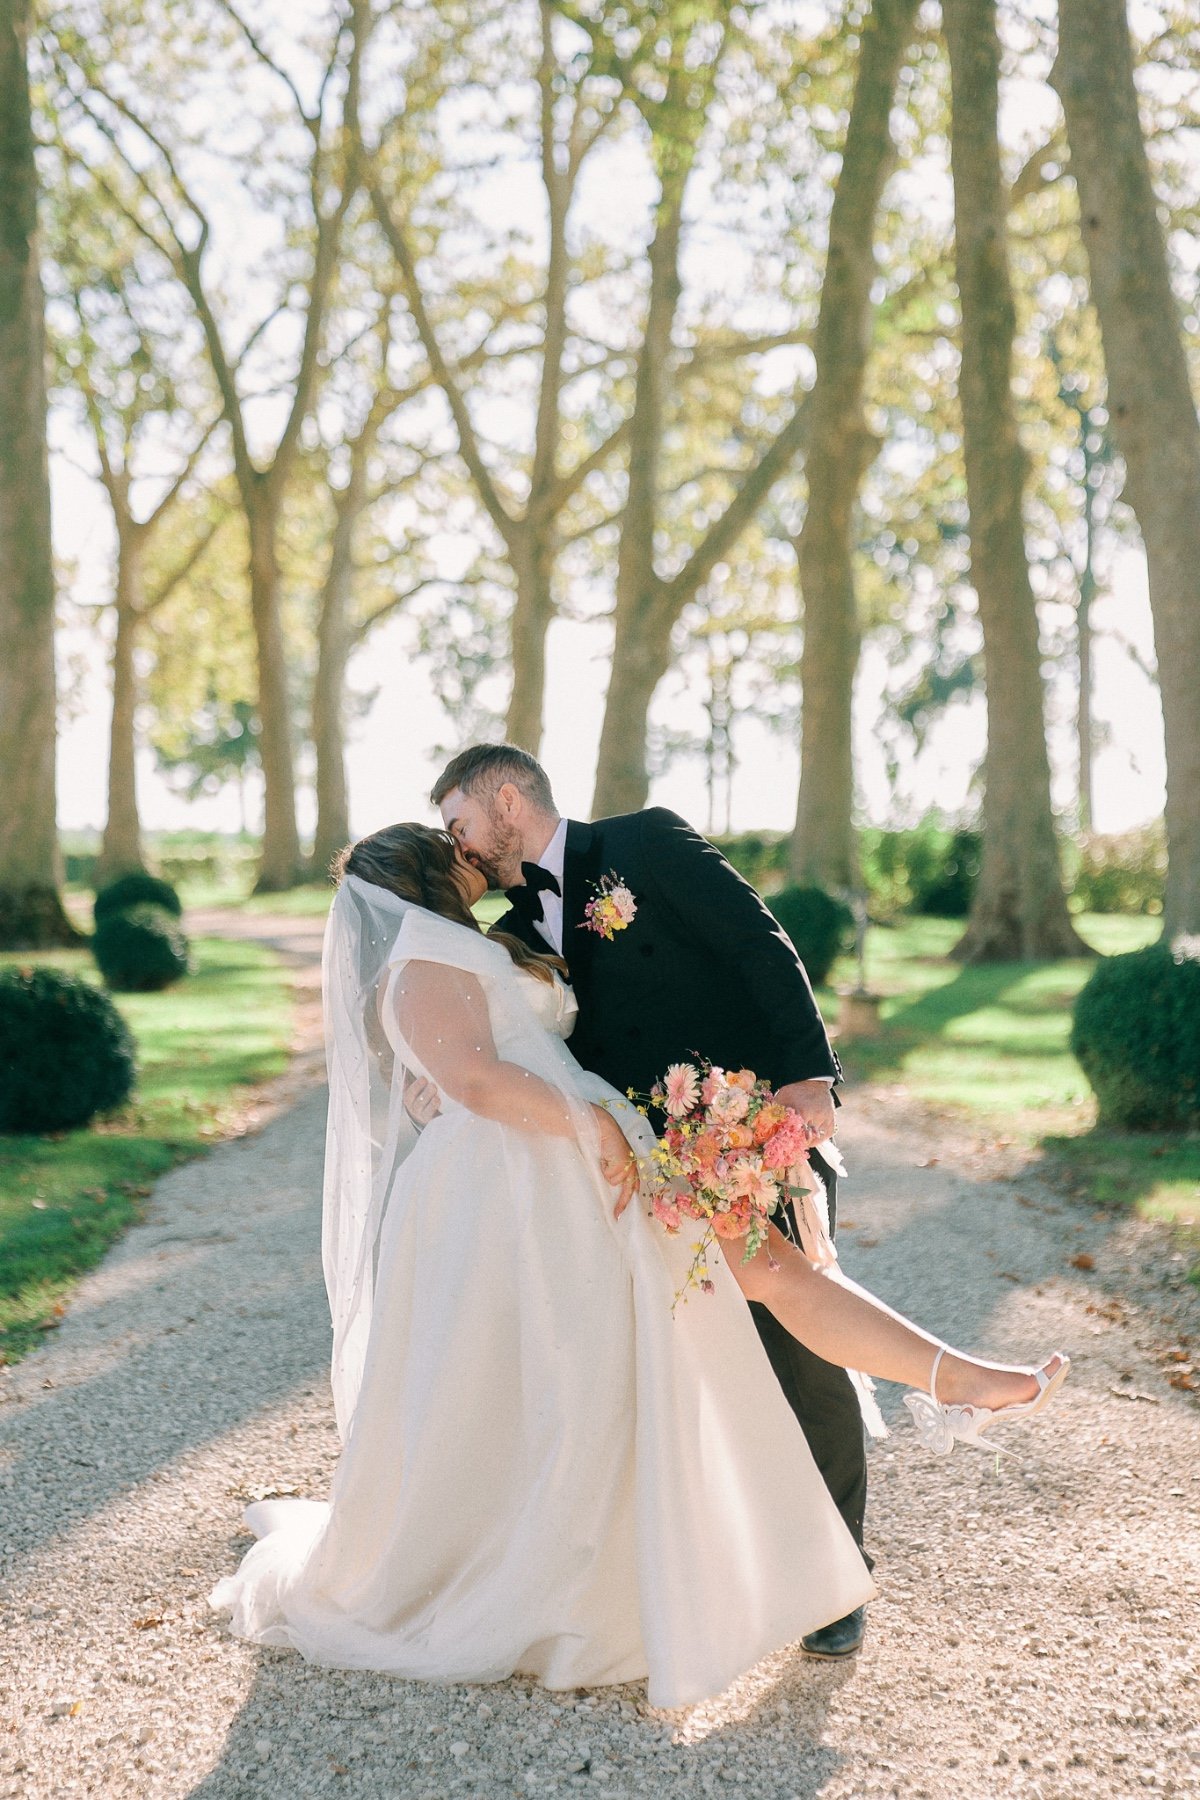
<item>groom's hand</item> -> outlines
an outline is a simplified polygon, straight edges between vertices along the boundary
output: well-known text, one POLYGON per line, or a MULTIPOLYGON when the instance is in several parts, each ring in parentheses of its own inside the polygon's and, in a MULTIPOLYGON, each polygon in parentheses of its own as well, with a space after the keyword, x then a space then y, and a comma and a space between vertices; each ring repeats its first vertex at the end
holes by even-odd
POLYGON ((810 1140, 815 1146, 835 1135, 835 1113, 831 1084, 822 1080, 807 1080, 792 1083, 777 1090, 776 1097, 779 1102, 795 1111, 809 1128, 810 1140))

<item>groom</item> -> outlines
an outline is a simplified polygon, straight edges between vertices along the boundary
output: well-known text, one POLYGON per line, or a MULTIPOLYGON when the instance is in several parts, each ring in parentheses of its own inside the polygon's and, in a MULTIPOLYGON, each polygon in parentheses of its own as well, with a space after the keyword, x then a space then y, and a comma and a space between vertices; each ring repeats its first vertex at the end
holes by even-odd
MULTIPOLYGON (((511 745, 478 745, 452 759, 431 794, 463 854, 511 903, 498 925, 540 952, 550 948, 566 961, 580 1010, 570 1046, 578 1061, 620 1090, 647 1093, 671 1063, 700 1056, 726 1068, 751 1067, 806 1121, 816 1144, 834 1135, 833 1082, 841 1075, 803 966, 770 913, 718 850, 669 810, 656 808, 586 824, 560 818, 545 771, 531 755, 511 745), (614 885, 626 891, 616 905, 589 916, 589 904, 614 885)), ((846 1373, 805 1350, 763 1307, 750 1308, 768 1356, 838 1508, 861 1549, 866 1495, 865 1444, 857 1397, 846 1373)), ((862 1608, 802 1640, 811 1655, 844 1657, 861 1645, 864 1623, 862 1608)), ((829 1194, 831 1229, 835 1218, 835 1178, 815 1156, 829 1194)))

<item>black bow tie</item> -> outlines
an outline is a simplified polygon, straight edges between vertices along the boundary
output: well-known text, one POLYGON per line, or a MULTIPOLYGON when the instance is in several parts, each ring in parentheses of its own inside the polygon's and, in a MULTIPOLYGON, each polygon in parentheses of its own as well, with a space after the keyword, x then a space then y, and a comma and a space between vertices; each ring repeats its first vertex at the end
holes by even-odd
POLYGON ((506 890, 506 897, 515 910, 522 916, 535 923, 543 920, 544 914, 541 897, 542 892, 547 890, 561 897, 560 884, 554 875, 538 864, 524 861, 521 866, 524 884, 506 890))

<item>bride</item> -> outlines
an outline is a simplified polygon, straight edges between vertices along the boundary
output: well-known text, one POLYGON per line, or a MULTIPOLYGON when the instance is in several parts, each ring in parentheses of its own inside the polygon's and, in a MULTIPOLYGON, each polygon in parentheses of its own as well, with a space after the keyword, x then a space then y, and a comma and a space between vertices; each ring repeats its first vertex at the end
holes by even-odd
POLYGON ((569 1054, 574 1002, 555 961, 506 936, 484 937, 470 910, 486 884, 442 830, 397 824, 348 850, 325 938, 324 991, 330 1095, 324 1194, 323 1261, 333 1320, 332 1387, 343 1448, 328 1502, 260 1501, 244 1515, 258 1541, 210 1597, 243 1639, 294 1647, 311 1662, 437 1681, 489 1682, 521 1671, 553 1689, 647 1680, 652 1705, 673 1708, 713 1695, 766 1655, 862 1605, 876 1590, 768 1365, 744 1297, 760 1301, 821 1357, 925 1390, 909 1396, 923 1440, 938 1449, 975 1441, 994 1420, 1039 1411, 1067 1373, 1062 1355, 1033 1372, 976 1361, 944 1347, 847 1281, 820 1273, 772 1227, 770 1244, 747 1266, 736 1242, 714 1270, 714 1291, 671 1310, 692 1254, 630 1200, 654 1136, 637 1110, 569 1054), (423 1129, 415 1096, 436 1085, 441 1109, 423 1129))

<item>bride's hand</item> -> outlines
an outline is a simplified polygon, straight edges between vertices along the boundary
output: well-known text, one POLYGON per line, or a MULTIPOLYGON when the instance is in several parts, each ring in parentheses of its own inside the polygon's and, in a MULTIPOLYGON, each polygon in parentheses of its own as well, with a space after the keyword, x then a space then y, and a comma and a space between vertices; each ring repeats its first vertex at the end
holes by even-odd
POLYGON ((638 1189, 639 1177, 637 1162, 631 1147, 611 1113, 594 1103, 592 1109, 597 1121, 599 1135, 601 1168, 605 1178, 619 1192, 613 1215, 619 1218, 638 1189))

